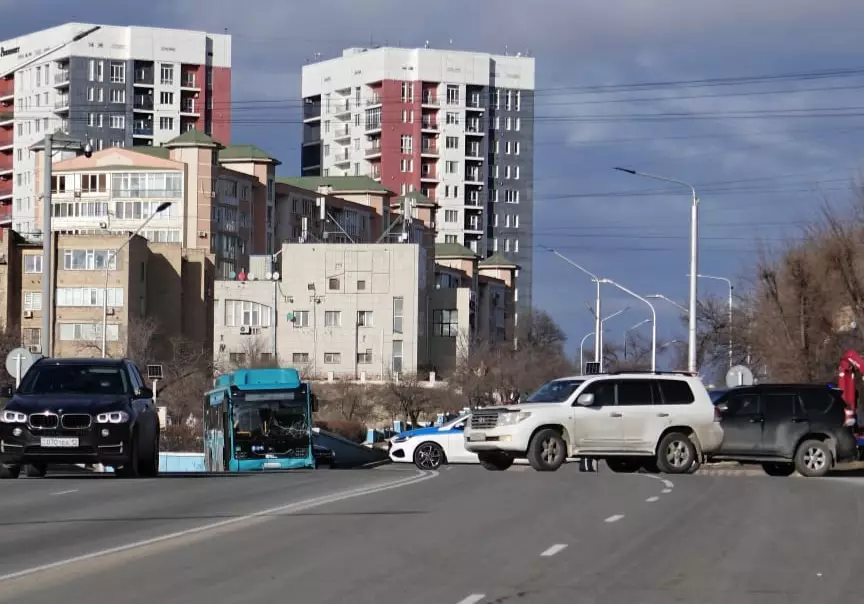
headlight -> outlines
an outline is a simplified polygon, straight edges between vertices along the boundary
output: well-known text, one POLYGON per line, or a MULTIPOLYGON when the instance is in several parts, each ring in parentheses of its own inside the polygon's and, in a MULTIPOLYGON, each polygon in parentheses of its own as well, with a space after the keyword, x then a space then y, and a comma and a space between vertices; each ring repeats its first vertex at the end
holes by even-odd
POLYGON ((13 424, 14 423, 26 423, 27 419, 26 414, 16 411, 4 410, 0 416, 0 422, 13 424))
POLYGON ((506 412, 499 415, 498 424, 504 426, 518 424, 532 415, 528 412, 506 412))
POLYGON ((103 424, 109 423, 114 424, 119 424, 129 422, 129 414, 122 411, 116 411, 114 412, 102 413, 97 415, 96 419, 96 423, 103 424))

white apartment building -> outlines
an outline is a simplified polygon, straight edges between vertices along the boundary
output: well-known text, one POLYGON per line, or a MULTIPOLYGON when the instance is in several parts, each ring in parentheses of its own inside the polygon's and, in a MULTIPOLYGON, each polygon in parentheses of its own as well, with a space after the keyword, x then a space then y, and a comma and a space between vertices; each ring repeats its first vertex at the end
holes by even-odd
MULTIPOLYGON (((11 211, 0 212, 0 219, 12 220, 13 228, 26 236, 37 233, 34 155, 29 148, 50 132, 61 131, 80 141, 91 141, 96 151, 106 147, 156 146, 192 129, 212 135, 224 144, 230 143, 231 36, 182 30, 69 23, 0 43, 0 204, 11 205, 11 211)), ((63 159, 69 154, 57 153, 54 161, 63 159)))
POLYGON ((516 285, 520 307, 530 307, 533 258, 533 162, 535 63, 532 57, 431 49, 382 48, 347 48, 341 57, 305 65, 302 72, 302 95, 304 99, 304 119, 301 163, 303 176, 370 176, 400 196, 418 190, 438 205, 437 241, 464 245, 483 258, 499 253, 521 266, 516 285))

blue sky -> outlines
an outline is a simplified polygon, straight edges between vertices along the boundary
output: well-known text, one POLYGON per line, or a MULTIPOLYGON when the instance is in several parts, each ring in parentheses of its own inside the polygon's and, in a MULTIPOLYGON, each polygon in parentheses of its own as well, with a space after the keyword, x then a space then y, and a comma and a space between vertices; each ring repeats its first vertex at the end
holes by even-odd
MULTIPOLYGON (((723 0, 606 0, 441 0, 435 4, 387 0, 297 2, 293 0, 151 0, 145 3, 90 0, 80 3, 52 0, 0 1, 0 40, 68 21, 205 29, 234 35, 234 142, 252 142, 283 159, 282 174, 298 173, 300 67, 316 53, 332 58, 344 47, 374 43, 442 47, 501 52, 531 51, 537 62, 535 243, 555 247, 594 272, 644 294, 659 292, 687 304, 689 203, 687 190, 611 171, 620 165, 694 182, 701 192, 701 272, 738 279, 753 265, 756 239, 775 245, 817 214, 823 198, 849 200, 864 146, 864 62, 860 58, 860 28, 864 20, 864 2, 853 0, 723 0), (637 84, 859 70, 841 77, 782 78, 743 85, 632 87, 637 84)), ((584 303, 593 300, 593 284, 562 261, 540 250, 536 251, 535 302, 550 313, 568 333, 572 351, 593 325, 584 303)), ((632 308, 608 324, 607 342, 621 339, 622 331, 647 317, 647 309, 608 288, 604 301, 606 313, 631 304, 632 308)), ((657 301, 658 329, 663 337, 686 336, 673 306, 657 301)), ((702 281, 700 292, 726 296, 723 283, 702 281)))

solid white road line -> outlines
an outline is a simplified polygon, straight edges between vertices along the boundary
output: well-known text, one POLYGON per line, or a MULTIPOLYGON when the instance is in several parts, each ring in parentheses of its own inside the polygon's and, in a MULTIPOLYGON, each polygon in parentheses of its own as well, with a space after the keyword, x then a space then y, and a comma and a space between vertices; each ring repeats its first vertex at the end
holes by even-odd
POLYGON ((472 594, 462 600, 457 603, 459 604, 476 604, 485 598, 485 594, 472 594))
POLYGON ((667 494, 672 492, 672 489, 667 488, 662 491, 663 494, 667 494))
POLYGON ((274 507, 249 514, 163 535, 89 553, 29 568, 16 572, 0 575, 0 582, 7 581, 69 565, 119 553, 171 540, 187 536, 206 532, 258 518, 276 514, 290 514, 333 503, 369 494, 373 494, 422 482, 438 476, 438 472, 417 470, 416 475, 372 487, 359 488, 274 507))
POLYGON ((60 495, 68 494, 72 493, 79 492, 79 489, 69 489, 71 490, 66 490, 52 493, 51 495, 57 496, 60 495))
POLYGON ((566 544, 555 544, 540 554, 544 557, 549 557, 553 556, 567 548, 569 546, 566 544))
POLYGON ((659 497, 657 496, 653 496, 651 497, 650 497, 645 500, 646 502, 651 503, 655 502, 659 500, 659 497))
MULTIPOLYGON (((625 517, 624 516, 624 515, 617 514, 619 515, 614 515, 609 517, 604 520, 604 522, 609 523, 613 523, 618 521, 625 517)), ((0 577, 0 580, 2 580, 2 577, 0 577)))

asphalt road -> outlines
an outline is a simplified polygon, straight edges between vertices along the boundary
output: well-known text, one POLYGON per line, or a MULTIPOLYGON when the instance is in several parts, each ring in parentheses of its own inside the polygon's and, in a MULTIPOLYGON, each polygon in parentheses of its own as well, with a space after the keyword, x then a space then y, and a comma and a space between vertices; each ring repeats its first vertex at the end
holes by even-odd
POLYGON ((834 603, 858 601, 861 588, 864 479, 821 479, 715 476, 660 477, 645 475, 583 474, 570 465, 555 473, 539 473, 520 467, 496 474, 475 466, 446 468, 437 475, 391 466, 365 471, 326 471, 260 476, 120 480, 109 477, 5 481, 0 484, 0 600, 27 603, 110 601, 126 603, 228 604, 291 601, 362 604, 394 601, 424 604, 463 604, 487 602, 572 602, 582 604, 834 603))

